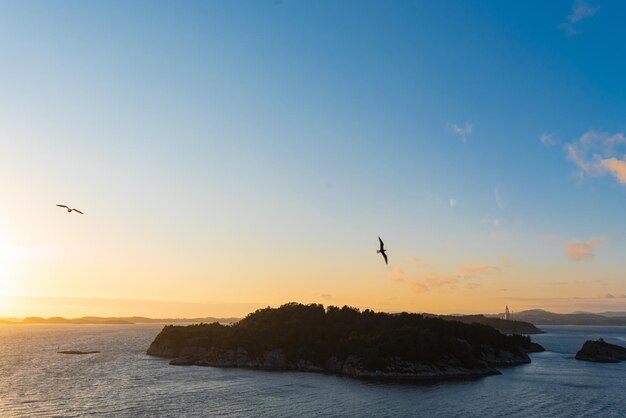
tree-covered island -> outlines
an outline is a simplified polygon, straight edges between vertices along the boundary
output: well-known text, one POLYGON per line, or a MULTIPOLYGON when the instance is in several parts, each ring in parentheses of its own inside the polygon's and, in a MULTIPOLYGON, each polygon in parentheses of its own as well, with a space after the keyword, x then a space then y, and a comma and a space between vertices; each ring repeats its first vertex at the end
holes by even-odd
POLYGON ((531 362, 528 352, 543 351, 543 347, 531 342, 530 337, 519 335, 505 335, 487 325, 466 323, 418 314, 403 313, 393 314, 343 307, 290 303, 277 308, 260 309, 232 325, 222 325, 218 323, 183 326, 166 325, 146 352, 154 356, 173 358, 171 364, 223 367, 238 367, 269 370, 290 370, 320 372, 362 378, 424 381, 459 378, 473 378, 501 373, 495 367, 512 366, 531 362))

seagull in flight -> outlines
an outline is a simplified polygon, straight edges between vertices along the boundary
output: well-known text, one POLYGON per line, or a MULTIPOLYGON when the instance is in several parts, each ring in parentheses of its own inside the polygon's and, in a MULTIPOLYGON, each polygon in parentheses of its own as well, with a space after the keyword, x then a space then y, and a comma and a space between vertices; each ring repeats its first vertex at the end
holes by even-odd
POLYGON ((71 212, 74 211, 80 214, 83 214, 83 212, 77 209, 73 208, 71 208, 65 205, 57 204, 56 206, 67 209, 67 212, 71 212))
POLYGON ((380 244, 380 249, 376 252, 382 254, 386 264, 388 264, 388 260, 384 246, 384 244, 380 237, 378 237, 380 244))

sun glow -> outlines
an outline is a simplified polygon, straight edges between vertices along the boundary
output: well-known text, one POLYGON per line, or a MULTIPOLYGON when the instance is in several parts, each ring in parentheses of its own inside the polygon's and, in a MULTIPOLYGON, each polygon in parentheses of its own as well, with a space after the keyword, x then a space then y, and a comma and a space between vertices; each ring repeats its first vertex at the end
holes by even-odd
POLYGON ((36 254, 36 250, 30 247, 21 245, 16 245, 5 236, 7 235, 0 235, 0 293, 10 293, 14 291, 13 280, 17 272, 18 266, 25 261, 32 258, 36 254))
POLYGON ((12 251, 10 246, 6 244, 4 237, 0 236, 0 292, 6 292, 10 278, 10 273, 9 269, 10 261, 12 257, 11 255, 12 251))

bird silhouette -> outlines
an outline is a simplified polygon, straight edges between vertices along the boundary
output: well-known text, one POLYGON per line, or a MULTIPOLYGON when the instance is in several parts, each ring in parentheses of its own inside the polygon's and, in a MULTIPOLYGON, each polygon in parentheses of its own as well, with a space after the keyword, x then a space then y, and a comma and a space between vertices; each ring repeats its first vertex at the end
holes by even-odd
POLYGON ((55 206, 61 207, 67 209, 67 211, 68 213, 74 211, 80 214, 83 214, 83 212, 77 209, 71 208, 65 205, 58 204, 55 206))
POLYGON ((383 257, 385 261, 386 264, 388 264, 388 260, 384 246, 384 244, 380 237, 378 237, 380 244, 380 249, 376 251, 378 252, 376 253, 380 253, 383 257))

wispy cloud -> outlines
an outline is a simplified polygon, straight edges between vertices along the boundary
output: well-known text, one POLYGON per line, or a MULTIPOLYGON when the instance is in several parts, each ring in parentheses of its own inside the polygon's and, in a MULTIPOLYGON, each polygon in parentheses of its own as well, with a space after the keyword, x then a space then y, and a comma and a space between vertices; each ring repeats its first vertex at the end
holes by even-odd
POLYGON ((497 206, 501 209, 504 209, 506 205, 505 204, 503 196, 503 186, 501 183, 497 183, 494 190, 494 195, 497 206))
POLYGON ((428 292, 430 289, 424 284, 420 282, 416 281, 411 281, 409 284, 409 285, 415 292, 419 293, 428 292))
POLYGON ((406 278, 406 272, 402 269, 399 267, 392 267, 391 271, 389 272, 388 279, 393 282, 401 283, 405 282, 406 278))
POLYGON ((543 133, 540 138, 541 143, 546 147, 551 147, 558 144, 559 140, 557 139, 553 133, 543 133))
POLYGON ((459 282, 458 276, 452 275, 446 275, 430 272, 422 275, 420 278, 422 280, 430 286, 437 287, 449 285, 453 285, 459 282))
POLYGON ((415 291, 419 293, 426 292, 431 290, 437 288, 445 286, 452 286, 456 285, 459 281, 458 277, 454 275, 443 275, 438 273, 432 272, 428 272, 419 275, 416 279, 409 280, 408 283, 411 288, 415 291))
POLYGON ((580 178, 587 176, 596 177, 606 175, 610 175, 616 178, 619 183, 626 185, 626 138, 623 133, 610 134, 605 132, 590 130, 574 141, 566 145, 565 149, 567 158, 577 166, 578 170, 575 174, 580 178))
POLYGON ((497 255, 499 263, 502 267, 509 267, 513 264, 512 263, 510 259, 507 255, 503 254, 499 254, 497 255))
POLYGON ((412 257, 408 257, 406 260, 407 264, 418 268, 427 269, 431 268, 431 264, 429 261, 422 258, 412 257))
MULTIPOLYGON (((457 272, 449 273, 442 273, 431 270, 431 263, 426 260, 413 257, 406 259, 406 263, 413 268, 412 272, 407 273, 402 267, 395 266, 388 272, 388 280, 395 283, 403 284, 413 291, 419 293, 429 292, 439 288, 444 288, 453 289, 461 286, 466 289, 473 290, 481 285, 474 282, 468 282, 467 279, 478 278, 480 276, 492 274, 500 272, 500 268, 495 266, 490 265, 477 262, 469 262, 462 264, 458 267, 457 272)), ((497 256, 504 267, 510 265, 509 258, 501 254, 497 256)))
POLYGON ((331 300, 332 299, 332 295, 330 294, 322 294, 321 293, 320 298, 327 300, 331 300))
POLYGON ((451 286, 456 285, 459 281, 459 277, 455 275, 447 275, 429 271, 413 274, 411 278, 407 277, 407 273, 401 267, 393 267, 388 275, 388 279, 393 282, 405 284, 414 291, 420 293, 426 292, 444 286, 451 286))
POLYGON ((565 243, 565 253, 568 258, 574 261, 589 261, 593 259, 594 255, 594 250, 599 247, 609 239, 606 237, 597 237, 599 238, 594 238, 586 242, 576 241, 571 240, 565 243))
POLYGON ((448 204, 449 202, 449 206, 452 208, 456 207, 458 205, 458 201, 456 199, 452 198, 450 198, 448 204))
POLYGON ((480 223, 490 225, 497 228, 501 226, 502 222, 500 219, 494 218, 483 218, 485 219, 481 219, 480 223))
POLYGON ((470 276, 479 275, 483 275, 492 274, 500 272, 500 268, 495 266, 478 262, 468 262, 461 265, 458 270, 460 274, 470 276))
POLYGON ((620 160, 614 157, 609 158, 602 161, 602 165, 617 179, 620 184, 626 184, 626 157, 625 155, 624 160, 620 160))
POLYGON ((566 21, 559 26, 560 29, 564 31, 568 36, 572 36, 576 34, 577 30, 575 26, 576 23, 589 18, 595 15, 600 8, 597 6, 593 6, 588 3, 584 0, 574 0, 571 14, 567 16, 566 21))
POLYGON ((463 143, 467 143, 467 139, 473 132, 473 125, 469 123, 466 122, 464 125, 452 124, 449 125, 449 128, 452 132, 461 137, 463 143))

